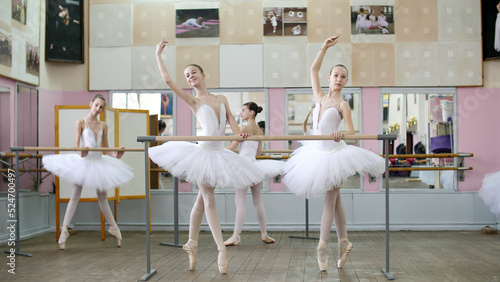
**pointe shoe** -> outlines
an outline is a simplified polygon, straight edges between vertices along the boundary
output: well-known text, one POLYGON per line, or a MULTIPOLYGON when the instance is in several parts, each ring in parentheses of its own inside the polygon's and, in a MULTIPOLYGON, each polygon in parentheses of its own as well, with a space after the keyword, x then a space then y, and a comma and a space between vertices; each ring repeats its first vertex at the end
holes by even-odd
POLYGON ((275 239, 266 234, 262 234, 261 238, 264 243, 268 244, 275 243, 276 241, 275 239))
POLYGON ((117 247, 121 247, 122 239, 121 233, 118 227, 117 226, 115 227, 110 227, 112 228, 108 229, 108 233, 115 237, 117 240, 117 247))
POLYGON ((224 248, 224 250, 219 250, 218 257, 218 264, 219 272, 222 274, 227 274, 228 264, 227 252, 224 248))
POLYGON ((61 232, 58 242, 60 250, 64 250, 65 248, 65 244, 67 239, 70 235, 70 234, 67 229, 62 229, 61 232))
POLYGON ((234 235, 229 238, 229 239, 224 242, 224 245, 227 246, 236 246, 240 244, 241 243, 241 239, 240 235, 236 235, 232 234, 234 235))
POLYGON ((353 244, 347 240, 342 240, 344 241, 339 242, 339 258, 340 258, 337 263, 337 267, 340 269, 343 268, 344 265, 346 261, 347 257, 349 253, 353 248, 353 244), (347 244, 344 249, 342 246, 344 244, 347 243, 347 244))
POLYGON ((197 249, 197 241, 191 240, 190 240, 183 246, 183 250, 188 254, 189 258, 189 266, 191 271, 195 270, 196 263, 197 249))
POLYGON ((320 241, 316 250, 317 254, 318 265, 321 271, 327 271, 328 267, 328 257, 326 254, 326 247, 327 245, 326 241, 320 241))

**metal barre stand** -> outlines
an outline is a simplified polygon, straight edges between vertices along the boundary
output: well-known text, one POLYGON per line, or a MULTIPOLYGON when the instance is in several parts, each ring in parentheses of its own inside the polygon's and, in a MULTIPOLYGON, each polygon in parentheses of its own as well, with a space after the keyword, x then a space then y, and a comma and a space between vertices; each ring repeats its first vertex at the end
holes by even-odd
POLYGON ((310 237, 309 234, 309 205, 307 197, 305 200, 305 225, 306 229, 305 232, 305 236, 302 236, 290 235, 289 238, 309 239, 319 239, 319 237, 310 237))
POLYGON ((149 191, 149 167, 148 146, 148 142, 152 142, 156 140, 154 136, 144 136, 142 137, 138 137, 137 140, 139 142, 144 142, 145 170, 145 199, 146 207, 145 211, 146 221, 145 227, 146 231, 146 263, 147 273, 143 275, 140 279, 140 281, 145 281, 152 277, 157 272, 156 269, 151 269, 150 248, 150 214, 149 210, 150 206, 149 200, 150 196, 149 191))
POLYGON ((178 210, 178 181, 177 177, 172 178, 174 182, 173 186, 174 198, 174 243, 170 243, 160 242, 159 245, 166 246, 181 248, 182 248, 183 245, 179 244, 179 231, 178 210))
MULTIPOLYGON (((32 254, 28 253, 22 253, 20 250, 20 228, 19 205, 20 200, 19 195, 19 151, 24 151, 24 147, 10 147, 11 151, 15 151, 15 208, 15 214, 16 212, 15 220, 7 220, 8 223, 13 222, 16 224, 15 227, 16 236, 15 243, 15 250, 14 254, 21 256, 32 257, 32 254)), ((9 251, 5 251, 5 253, 10 254, 10 249, 9 251)))

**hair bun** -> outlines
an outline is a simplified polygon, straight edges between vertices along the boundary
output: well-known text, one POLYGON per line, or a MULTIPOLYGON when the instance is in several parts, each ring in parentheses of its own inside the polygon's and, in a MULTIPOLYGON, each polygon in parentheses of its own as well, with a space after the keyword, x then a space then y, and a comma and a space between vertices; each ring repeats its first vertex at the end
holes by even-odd
POLYGON ((260 106, 259 105, 257 109, 257 113, 258 113, 262 112, 263 108, 260 106))

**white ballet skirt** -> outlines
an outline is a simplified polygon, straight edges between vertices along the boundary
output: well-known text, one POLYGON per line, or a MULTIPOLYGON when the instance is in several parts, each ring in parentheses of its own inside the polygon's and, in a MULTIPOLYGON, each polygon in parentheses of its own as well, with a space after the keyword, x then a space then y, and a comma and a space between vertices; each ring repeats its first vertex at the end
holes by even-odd
POLYGON ((378 16, 378 21, 379 25, 386 28, 388 27, 388 23, 385 16, 378 16))
MULTIPOLYGON (((385 171, 385 160, 380 156, 368 150, 356 146, 348 145, 343 141, 337 142, 330 140, 319 140, 315 141, 302 142, 303 146, 296 149, 286 163, 284 169, 285 175, 283 180, 287 188, 296 195, 308 198, 321 196, 327 191, 336 187, 340 187, 347 178, 358 173, 360 174, 367 173, 378 176, 385 171)), ((324 112, 319 123, 318 118, 320 110, 320 104, 318 103, 315 108, 313 114, 313 135, 329 135, 338 130, 342 118, 336 107, 328 107, 324 112)))
POLYGON ((479 196, 485 203, 491 211, 493 213, 500 217, 500 171, 495 173, 486 174, 482 181, 482 186, 479 191, 479 196))
POLYGON ((284 165, 285 163, 281 161, 275 160, 256 160, 256 153, 258 148, 259 142, 257 141, 245 141, 241 143, 239 153, 239 155, 244 157, 253 162, 257 168, 261 170, 265 177, 274 177, 283 174, 284 165))
MULTIPOLYGON (((251 161, 231 151, 224 148, 224 141, 203 141, 198 144, 180 141, 171 141, 158 146, 153 147, 149 149, 149 156, 151 160, 175 176, 186 181, 211 187, 224 188, 233 188, 240 189, 255 185, 263 181, 265 177, 261 170, 256 167, 251 161)), ((218 118, 214 109, 204 103, 198 108, 196 116, 201 125, 204 136, 224 136, 226 125, 226 115, 224 103, 220 103, 220 112, 218 118)))
MULTIPOLYGON (((89 151, 87 157, 82 157, 78 154, 74 153, 68 154, 44 155, 42 161, 44 168, 48 171, 71 183, 87 188, 98 190, 106 190, 118 187, 130 181, 134 176, 132 168, 122 161, 116 158, 105 155, 100 151, 89 151)), ((103 133, 103 129, 99 129, 96 140, 94 133, 90 128, 86 127, 82 132, 81 138, 83 147, 96 148, 100 148, 103 133)))

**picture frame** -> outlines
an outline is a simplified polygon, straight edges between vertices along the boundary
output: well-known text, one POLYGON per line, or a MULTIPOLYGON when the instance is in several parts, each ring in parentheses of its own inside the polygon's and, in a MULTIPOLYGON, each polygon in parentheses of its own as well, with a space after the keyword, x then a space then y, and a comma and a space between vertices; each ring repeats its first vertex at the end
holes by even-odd
POLYGON ((83 0, 46 0, 46 22, 45 61, 80 63, 84 63, 83 46, 83 0))
POLYGON ((498 0, 481 0, 482 18, 482 24, 483 56, 483 60, 496 59, 500 59, 500 4, 498 0))
POLYGON ((219 37, 219 9, 176 9, 176 38, 190 38, 213 37, 219 37))
POLYGON ((160 117, 163 118, 172 118, 173 112, 173 98, 171 93, 162 93, 161 96, 161 104, 160 117))

